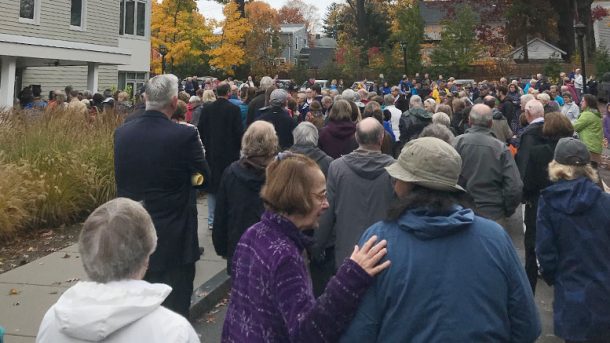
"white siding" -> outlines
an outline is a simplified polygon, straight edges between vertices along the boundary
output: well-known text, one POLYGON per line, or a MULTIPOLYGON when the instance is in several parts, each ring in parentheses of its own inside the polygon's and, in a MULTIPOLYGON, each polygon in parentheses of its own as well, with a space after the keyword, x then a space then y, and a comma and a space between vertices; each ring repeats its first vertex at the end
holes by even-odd
MULTIPOLYGON (((75 90, 85 90, 87 86, 87 66, 73 66, 71 67, 34 67, 26 68, 23 73, 22 87, 35 84, 42 86, 42 95, 47 96, 50 90, 63 89, 70 84, 75 90)), ((118 71, 116 66, 111 66, 103 65, 99 67, 99 90, 102 91, 107 88, 116 88, 118 81, 118 71)))
POLYGON ((84 31, 70 30, 70 14, 71 0, 41 0, 40 25, 19 22, 19 0, 0 0, 0 33, 6 34, 53 39, 118 47, 119 7, 119 0, 86 0, 87 5, 84 31))

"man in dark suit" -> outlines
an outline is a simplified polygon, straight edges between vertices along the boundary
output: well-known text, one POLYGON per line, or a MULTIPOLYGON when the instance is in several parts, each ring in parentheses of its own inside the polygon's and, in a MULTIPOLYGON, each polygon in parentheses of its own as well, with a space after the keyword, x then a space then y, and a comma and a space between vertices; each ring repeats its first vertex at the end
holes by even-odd
POLYGON ((145 91, 146 111, 140 115, 116 129, 114 138, 115 170, 118 195, 142 202, 152 218, 158 237, 156 250, 150 257, 149 266, 144 279, 153 283, 164 283, 172 286, 172 291, 162 305, 188 318, 195 271, 195 263, 200 257, 197 229, 196 193, 191 181, 193 174, 200 173, 205 179, 209 179, 209 171, 198 132, 194 127, 173 123, 170 118, 177 108, 178 80, 175 75, 159 75, 149 80, 145 91))
MULTIPOLYGON (((530 100, 525 105, 525 115, 528 122, 528 125, 520 136, 519 147, 515 160, 522 179, 523 179, 528 169, 528 162, 531 160, 530 155, 534 147, 547 143, 547 138, 543 135, 542 131, 544 123, 544 108, 541 102, 537 100, 530 100)), ((525 203, 524 217, 524 221, 526 228, 524 239, 525 255, 525 270, 534 294, 538 276, 538 272, 535 249, 536 237, 536 223, 538 202, 536 197, 533 198, 526 195, 523 199, 525 203)))
POLYGON ((225 82, 221 82, 217 87, 217 100, 213 103, 203 108, 199 122, 198 127, 206 154, 207 161, 211 169, 211 173, 207 189, 208 195, 208 225, 211 230, 213 226, 215 203, 215 196, 218 190, 224 169, 240 157, 241 139, 243 131, 240 108, 229 101, 230 85, 225 82))

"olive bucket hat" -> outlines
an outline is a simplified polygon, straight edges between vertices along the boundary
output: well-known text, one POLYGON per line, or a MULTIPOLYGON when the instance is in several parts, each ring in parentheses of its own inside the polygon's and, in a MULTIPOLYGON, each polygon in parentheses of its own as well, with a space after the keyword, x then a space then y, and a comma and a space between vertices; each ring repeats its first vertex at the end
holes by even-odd
POLYGON ((431 137, 424 137, 407 142, 396 162, 386 168, 389 174, 394 178, 402 181, 419 185, 423 187, 441 191, 456 192, 464 192, 465 190, 457 184, 461 172, 462 162, 461 157, 453 147, 447 143, 437 138, 431 137))

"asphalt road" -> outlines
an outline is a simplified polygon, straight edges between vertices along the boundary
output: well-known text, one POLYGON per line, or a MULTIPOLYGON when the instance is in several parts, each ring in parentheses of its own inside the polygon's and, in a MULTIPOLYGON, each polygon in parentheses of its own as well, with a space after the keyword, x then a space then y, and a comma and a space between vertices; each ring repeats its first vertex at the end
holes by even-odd
MULTIPOLYGON (((542 322, 542 333, 537 342, 542 343, 559 343, 563 341, 553 335, 552 312, 552 306, 553 290, 540 279, 537 285, 536 297, 535 299, 538 307, 542 322)), ((221 302, 214 310, 200 318, 196 319, 193 324, 196 330, 200 335, 202 342, 220 342, 221 333, 227 307, 225 302, 221 302)), ((522 227, 522 213, 520 209, 510 220, 508 230, 521 259, 522 263, 524 262, 523 235, 522 227)))

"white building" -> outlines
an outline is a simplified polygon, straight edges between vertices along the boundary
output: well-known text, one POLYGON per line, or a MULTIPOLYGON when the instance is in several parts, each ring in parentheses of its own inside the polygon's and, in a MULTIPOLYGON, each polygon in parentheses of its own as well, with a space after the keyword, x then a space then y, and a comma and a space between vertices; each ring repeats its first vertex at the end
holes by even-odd
MULTIPOLYGON (((539 38, 534 38, 529 40, 527 44, 528 50, 528 59, 533 60, 546 60, 550 59, 561 60, 562 56, 567 54, 566 52, 551 44, 539 38)), ((511 59, 515 60, 519 60, 523 59, 524 52, 523 45, 513 50, 509 55, 511 59)))
POLYGON ((135 88, 144 83, 147 78, 150 67, 150 32, 151 0, 0 0, 0 107, 13 105, 15 94, 24 87, 30 85, 40 85, 44 96, 50 91, 70 85, 75 89, 96 91, 110 88, 125 89, 127 85, 135 88))
POLYGON ((280 57, 286 63, 290 63, 297 64, 301 49, 308 47, 308 35, 306 27, 304 24, 282 24, 280 27, 280 40, 284 46, 284 49, 280 57))

